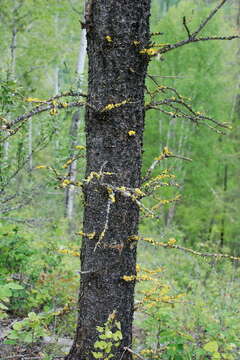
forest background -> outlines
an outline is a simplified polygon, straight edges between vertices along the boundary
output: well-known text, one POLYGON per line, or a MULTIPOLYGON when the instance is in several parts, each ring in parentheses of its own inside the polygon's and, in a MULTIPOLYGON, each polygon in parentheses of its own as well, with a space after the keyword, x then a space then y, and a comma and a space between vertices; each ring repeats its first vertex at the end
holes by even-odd
MULTIPOLYGON (((83 6, 76 0, 40 1, 1 0, 0 28, 1 40, 0 86, 1 125, 0 214, 1 218, 0 233, 0 312, 3 324, 9 331, 4 340, 15 354, 19 345, 36 352, 40 358, 49 359, 63 354, 63 348, 54 342, 42 344, 41 337, 72 338, 75 327, 79 278, 79 252, 82 215, 82 197, 80 189, 75 188, 76 195, 72 215, 67 211, 68 173, 73 158, 78 167, 76 182, 84 178, 84 111, 67 108, 63 111, 55 109, 28 120, 14 134, 5 132, 7 122, 15 119, 38 102, 69 90, 87 92, 87 67, 82 74, 77 73, 77 65, 84 54, 80 46, 82 31, 80 21, 83 17, 83 6), (73 128, 74 120, 79 117, 79 128, 73 128)), ((154 92, 156 80, 160 86, 174 88, 197 111, 220 121, 230 123, 233 129, 222 134, 219 128, 197 125, 186 119, 181 119, 151 110, 147 112, 144 143, 143 175, 165 148, 178 157, 169 157, 161 161, 157 171, 167 169, 176 176, 176 185, 160 189, 157 195, 160 205, 157 218, 142 216, 139 233, 155 241, 168 242, 170 238, 175 243, 205 253, 222 253, 239 256, 240 223, 238 214, 239 206, 239 135, 240 90, 239 85, 239 41, 212 41, 188 45, 162 56, 153 57, 148 70, 147 88, 154 92)), ((146 359, 238 359, 240 355, 239 327, 239 268, 237 263, 195 256, 172 249, 163 249, 143 241, 138 248, 139 272, 145 273, 137 287, 134 350, 146 359), (154 299, 148 296, 154 287, 158 289, 154 299)), ((171 43, 186 38, 186 31, 182 22, 185 15, 190 29, 195 29, 216 2, 195 0, 167 1, 154 0, 152 4, 151 31, 162 32, 160 42, 171 43)), ((202 35, 222 35, 239 33, 240 6, 237 0, 228 3, 207 26, 202 35)), ((156 204, 155 199, 145 200, 144 205, 151 210, 156 204)), ((163 99, 167 91, 174 97, 174 91, 166 90, 158 98, 163 99)))

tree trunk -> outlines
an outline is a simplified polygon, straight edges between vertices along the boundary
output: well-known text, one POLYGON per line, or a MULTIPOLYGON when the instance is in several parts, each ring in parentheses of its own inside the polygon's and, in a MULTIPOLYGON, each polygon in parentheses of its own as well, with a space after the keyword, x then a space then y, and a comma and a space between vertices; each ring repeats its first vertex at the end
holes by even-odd
MULTIPOLYGON (((11 80, 15 80, 16 76, 16 58, 17 38, 17 29, 15 25, 13 25, 12 32, 12 36, 10 48, 10 54, 11 52, 10 60, 10 64, 8 72, 8 79, 11 80)), ((8 156, 9 150, 10 145, 8 140, 5 140, 3 144, 4 151, 4 155, 3 157, 4 161, 7 161, 8 160, 8 156)))
POLYGON ((28 161, 29 171, 30 177, 33 169, 33 145, 32 147, 33 142, 32 140, 33 134, 32 123, 32 119, 30 118, 28 122, 28 154, 28 161))
POLYGON ((225 235, 225 226, 226 210, 227 202, 226 204, 227 199, 226 198, 228 183, 228 166, 226 163, 224 166, 224 171, 223 188, 223 212, 221 222, 220 240, 220 247, 223 247, 224 243, 225 235))
POLYGON ((85 206, 84 217, 84 234, 81 252, 81 279, 79 305, 80 309, 75 341, 67 359, 93 360, 94 344, 98 338, 97 326, 103 326, 109 315, 115 311, 117 320, 120 321, 123 339, 118 347, 112 347, 113 360, 125 360, 131 358, 131 354, 123 349, 127 346, 131 346, 135 281, 126 281, 121 278, 125 275, 136 275, 136 245, 129 241, 129 237, 138 233, 139 208, 133 200, 116 191, 115 202, 110 200, 107 186, 137 188, 141 185, 141 172, 142 142, 144 123, 144 84, 148 61, 148 57, 139 53, 140 49, 149 46, 149 28, 150 0, 117 1, 113 0, 94 0, 87 10, 86 17, 89 66, 89 90, 88 103, 97 110, 86 107, 86 136, 87 154, 86 181, 84 187, 85 206), (104 108, 110 104, 119 104, 111 109, 104 108), (91 240, 86 234, 95 233, 91 240), (131 137, 129 131, 135 131, 131 137), (94 177, 93 172, 99 174, 94 177))

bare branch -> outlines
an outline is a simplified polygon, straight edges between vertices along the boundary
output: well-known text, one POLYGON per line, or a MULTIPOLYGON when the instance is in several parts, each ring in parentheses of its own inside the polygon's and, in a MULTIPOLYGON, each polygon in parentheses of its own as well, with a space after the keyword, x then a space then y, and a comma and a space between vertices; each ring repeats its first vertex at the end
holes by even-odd
POLYGON ((124 350, 129 352, 130 353, 134 355, 141 360, 144 360, 144 358, 140 355, 132 350, 128 347, 124 347, 124 350))
MULTIPOLYGON (((228 259, 232 261, 240 261, 240 257, 232 256, 227 254, 219 253, 203 253, 198 251, 192 250, 194 249, 184 247, 179 245, 172 244, 159 242, 155 242, 154 245, 157 245, 161 247, 168 248, 172 248, 180 250, 184 252, 203 257, 215 258, 217 260, 224 259, 228 259)), ((144 237, 143 240, 145 240, 144 237)))
POLYGON ((228 0, 222 0, 217 6, 217 7, 213 9, 209 15, 199 26, 196 31, 195 31, 191 34, 189 29, 186 23, 186 19, 184 15, 183 20, 183 24, 186 31, 188 35, 188 39, 183 40, 178 42, 174 44, 168 44, 164 46, 160 49, 158 53, 161 54, 165 53, 172 50, 190 43, 203 41, 218 40, 228 40, 239 39, 240 37, 239 35, 225 36, 220 36, 204 37, 196 38, 196 37, 206 25, 226 2, 228 0))
POLYGON ((213 9, 207 18, 202 22, 197 30, 193 33, 191 35, 192 38, 195 38, 196 36, 206 25, 218 11, 226 2, 228 0, 222 0, 217 6, 217 7, 213 9))
POLYGON ((148 110, 153 109, 158 110, 169 116, 171 116, 177 118, 185 118, 190 120, 197 124, 203 124, 209 127, 218 133, 226 135, 223 132, 214 128, 205 122, 206 120, 212 122, 219 127, 230 129, 230 127, 228 123, 222 123, 212 118, 199 113, 194 111, 188 104, 182 101, 178 101, 177 99, 166 99, 164 100, 159 102, 153 103, 146 105, 146 110, 148 110), (173 103, 180 104, 186 108, 190 113, 191 114, 183 112, 180 108, 179 108, 173 105, 175 104, 173 103), (168 106, 172 108, 175 112, 167 111, 161 108, 161 106, 168 106))
MULTIPOLYGON (((36 152, 40 151, 47 146, 50 140, 49 140, 51 137, 55 132, 55 130, 54 130, 52 131, 51 131, 50 135, 48 135, 42 138, 37 143, 35 147, 32 151, 24 160, 20 166, 11 174, 7 180, 3 185, 4 188, 8 188, 7 187, 13 179, 15 179, 18 174, 22 169, 23 171, 24 166, 28 163, 30 156, 34 155, 36 152)), ((16 195, 17 197, 17 194, 16 195)))
POLYGON ((70 96, 75 97, 79 97, 79 96, 87 98, 87 94, 82 93, 82 92, 70 90, 71 91, 63 92, 52 97, 45 101, 48 102, 49 102, 55 99, 58 99, 62 97, 66 97, 70 96))
POLYGON ((152 35, 150 36, 157 36, 164 35, 164 33, 160 32, 154 32, 150 34, 152 35))
POLYGON ((189 40, 191 38, 191 34, 189 29, 186 23, 186 18, 184 15, 183 20, 183 24, 186 31, 188 35, 189 40))
POLYGON ((40 219, 36 218, 23 219, 12 217, 5 216, 1 216, 0 219, 5 221, 8 222, 17 223, 21 223, 25 224, 30 227, 34 227, 36 226, 41 225, 49 221, 49 219, 40 219))
MULTIPOLYGON (((24 114, 20 116, 11 122, 7 123, 2 129, 3 130, 8 130, 12 128, 14 126, 25 121, 26 120, 34 116, 43 112, 49 111, 53 109, 57 109, 60 110, 68 108, 84 106, 86 105, 91 108, 95 110, 97 110, 93 106, 85 102, 81 101, 74 101, 76 102, 64 103, 52 104, 48 104, 46 105, 45 103, 37 106, 27 113, 24 114)), ((6 138, 3 138, 1 142, 6 140, 6 138)), ((10 136, 12 135, 10 130, 10 136)), ((15 133, 14 131, 13 129, 13 133, 15 133)))
POLYGON ((218 36, 201 38, 192 38, 184 40, 181 41, 174 44, 164 46, 163 48, 159 50, 159 54, 167 53, 168 52, 177 48, 191 43, 203 41, 218 40, 230 40, 239 39, 240 37, 239 35, 234 35, 225 37, 218 36))

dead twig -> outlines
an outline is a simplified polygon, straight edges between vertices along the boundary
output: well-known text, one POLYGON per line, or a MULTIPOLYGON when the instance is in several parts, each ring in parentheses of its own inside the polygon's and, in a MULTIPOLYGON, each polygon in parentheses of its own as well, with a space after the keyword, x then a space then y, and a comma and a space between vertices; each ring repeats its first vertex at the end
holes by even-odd
POLYGON ((141 360, 145 360, 143 357, 128 347, 124 347, 124 351, 127 351, 134 355, 141 360))
POLYGON ((192 38, 195 38, 197 34, 201 31, 212 18, 219 10, 228 0, 222 0, 210 13, 208 17, 200 24, 197 30, 193 33, 191 35, 192 38))
POLYGON ((191 38, 191 34, 189 29, 186 23, 186 18, 184 15, 183 20, 183 24, 186 31, 188 35, 189 40, 191 38))

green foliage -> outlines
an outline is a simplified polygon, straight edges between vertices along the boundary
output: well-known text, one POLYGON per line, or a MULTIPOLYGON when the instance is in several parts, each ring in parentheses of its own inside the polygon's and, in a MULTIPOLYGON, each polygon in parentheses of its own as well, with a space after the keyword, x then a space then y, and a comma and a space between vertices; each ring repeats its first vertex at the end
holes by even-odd
POLYGON ((159 285, 150 283, 140 283, 137 288, 137 300, 142 300, 142 293, 150 294, 155 286, 159 286, 159 291, 165 287, 169 287, 167 296, 174 295, 173 300, 160 297, 158 302, 150 302, 145 295, 144 305, 137 308, 135 325, 136 329, 142 329, 141 336, 135 338, 135 346, 145 359, 178 360, 204 360, 208 358, 213 358, 237 360, 239 358, 240 344, 238 334, 240 330, 238 318, 238 300, 240 295, 238 286, 239 268, 230 263, 200 259, 172 250, 157 250, 143 244, 139 250, 140 256, 139 260, 143 265, 154 268, 160 263, 164 270, 159 280, 159 285), (183 297, 176 296, 185 293, 183 297))
POLYGON ((33 254, 33 249, 29 246, 30 242, 28 238, 19 233, 18 227, 14 226, 7 226, 5 227, 1 227, 1 231, 0 254, 0 264, 1 274, 6 273, 12 274, 15 273, 21 273, 25 271, 28 263, 29 263, 30 258, 33 254))
MULTIPOLYGON (((220 136, 203 126, 197 127, 188 120, 171 118, 160 112, 151 110, 147 112, 147 117, 145 137, 145 145, 144 168, 149 167, 153 160, 162 150, 165 145, 175 154, 184 155, 193 159, 191 163, 180 160, 164 159, 160 168, 173 167, 181 188, 182 199, 175 205, 167 207, 162 211, 160 226, 176 226, 185 236, 191 245, 210 239, 219 244, 223 218, 225 215, 225 240, 233 248, 235 240, 238 236, 239 223, 235 215, 239 202, 237 197, 232 196, 238 190, 237 177, 237 172, 232 135, 220 136), (224 175, 224 166, 227 162, 229 167, 228 178, 228 187, 232 189, 225 194, 223 189, 224 175)), ((162 86, 168 86, 177 90, 194 109, 221 121, 232 121, 228 114, 233 114, 233 101, 235 94, 238 67, 236 63, 237 42, 210 41, 191 44, 169 52, 160 59, 154 58, 150 64, 149 73, 156 76, 155 80, 162 86), (186 99, 191 96, 191 100, 186 99)), ((216 3, 207 6, 205 1, 187 1, 179 1, 177 6, 172 6, 166 14, 159 20, 157 16, 153 18, 152 25, 153 32, 162 31, 164 35, 152 38, 155 43, 171 43, 188 38, 182 20, 184 15, 189 29, 194 31, 216 3)), ((211 35, 230 34, 236 31, 228 20, 228 9, 224 8, 207 26, 201 34, 202 37, 211 35)), ((170 91, 164 91, 159 96, 159 100, 176 95, 170 91)), ((161 195, 167 198, 174 195, 168 189, 166 193, 161 190, 161 195)), ((157 87, 149 78, 147 84, 151 91, 157 87)))
POLYGON ((22 286, 17 283, 12 282, 8 282, 10 283, 0 284, 0 319, 6 317, 7 317, 8 303, 10 302, 10 298, 12 297, 15 292, 15 290, 22 290, 23 288, 22 286))
POLYGON ((18 85, 16 80, 5 80, 5 81, 0 78, 0 107, 1 111, 0 115, 4 115, 10 111, 14 105, 19 103, 19 100, 23 98, 23 92, 22 94, 23 88, 18 85))
POLYGON ((15 344, 24 343, 31 344, 37 341, 42 337, 48 334, 48 333, 43 324, 42 320, 42 316, 37 314, 34 312, 30 312, 27 317, 21 321, 13 323, 13 329, 9 332, 7 336, 7 340, 4 342, 7 344, 15 344))
POLYGON ((109 315, 107 322, 102 326, 97 326, 98 335, 99 339, 94 343, 94 348, 97 350, 93 352, 92 353, 95 359, 102 359, 106 360, 110 359, 114 356, 111 352, 111 351, 113 347, 118 347, 120 344, 121 339, 122 341, 121 323, 120 322, 116 320, 116 315, 114 311, 113 313, 109 315))

